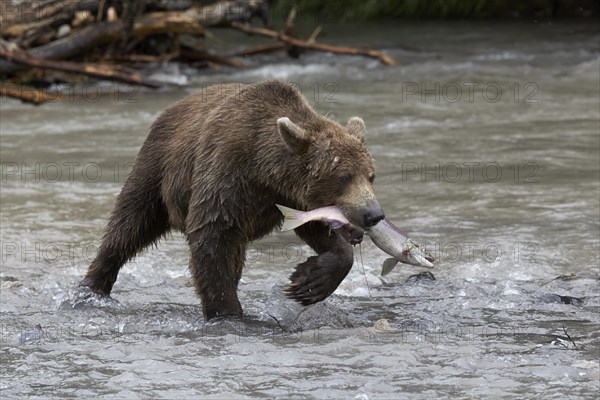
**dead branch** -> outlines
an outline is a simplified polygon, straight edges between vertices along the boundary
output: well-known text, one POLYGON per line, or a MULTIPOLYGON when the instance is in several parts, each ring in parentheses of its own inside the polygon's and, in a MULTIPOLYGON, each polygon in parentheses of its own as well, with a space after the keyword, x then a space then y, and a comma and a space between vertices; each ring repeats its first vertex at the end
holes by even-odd
POLYGON ((565 327, 563 325, 563 331, 566 336, 573 345, 574 348, 578 348, 577 347, 575 343, 571 337, 568 333, 565 327))
MULTIPOLYGON (((295 21, 297 13, 297 8, 294 4, 290 11, 286 20, 286 24, 285 28, 283 32, 288 37, 296 39, 297 37, 294 26, 295 21)), ((296 46, 292 45, 293 44, 286 43, 286 50, 288 55, 292 58, 297 58, 301 55, 302 50, 296 46)))
POLYGON ((307 43, 311 43, 315 42, 322 29, 321 25, 318 25, 312 33, 307 40, 307 43))
POLYGON ((50 94, 31 87, 19 85, 3 83, 0 83, 0 95, 3 97, 9 97, 19 99, 24 102, 37 105, 52 101, 59 101, 63 99, 63 95, 50 94))
POLYGON ((286 45, 283 43, 274 43, 276 44, 271 44, 255 46, 233 53, 229 55, 230 57, 239 56, 245 57, 260 54, 272 53, 281 51, 286 50, 286 45))
POLYGON ((383 53, 376 50, 337 46, 320 43, 315 41, 311 42, 303 41, 275 31, 264 28, 255 27, 247 23, 232 22, 230 26, 243 32, 250 34, 256 34, 272 38, 297 47, 319 51, 350 55, 360 55, 378 59, 386 65, 396 65, 397 63, 393 58, 383 53))
POLYGON ((128 54, 115 56, 111 60, 117 61, 121 61, 137 63, 163 63, 168 62, 180 56, 180 53, 168 53, 157 56, 145 54, 128 54))

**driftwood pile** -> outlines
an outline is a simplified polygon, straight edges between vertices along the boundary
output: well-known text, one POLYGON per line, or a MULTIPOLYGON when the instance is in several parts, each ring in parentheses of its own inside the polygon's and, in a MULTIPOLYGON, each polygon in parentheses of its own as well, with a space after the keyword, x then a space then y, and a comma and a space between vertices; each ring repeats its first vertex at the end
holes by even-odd
POLYGON ((148 63, 176 62, 197 67, 217 68, 221 65, 237 68, 245 68, 239 57, 285 50, 292 58, 307 50, 331 52, 339 54, 360 55, 378 59, 388 66, 396 63, 392 58, 376 50, 334 46, 321 43, 316 40, 321 30, 319 26, 307 40, 301 40, 293 34, 296 11, 292 8, 283 31, 268 29, 272 24, 269 0, 223 0, 208 4, 185 0, 51 0, 30 1, 0 0, 0 76, 3 80, 0 86, 0 94, 36 104, 57 99, 40 88, 58 81, 69 84, 78 83, 78 77, 84 76, 156 88, 165 84, 144 77, 144 65, 148 63), (214 27, 228 28, 272 39, 268 43, 231 54, 216 54, 205 48, 203 38, 210 34, 206 29, 214 27), (250 24, 256 20, 261 20, 265 28, 250 24))

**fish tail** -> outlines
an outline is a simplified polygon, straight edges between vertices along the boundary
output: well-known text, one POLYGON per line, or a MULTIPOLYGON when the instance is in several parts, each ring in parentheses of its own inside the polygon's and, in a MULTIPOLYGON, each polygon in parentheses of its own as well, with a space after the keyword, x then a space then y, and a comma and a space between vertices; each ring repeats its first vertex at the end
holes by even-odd
POLYGON ((284 216, 284 220, 283 224, 281 228, 282 231, 287 231, 292 230, 302 225, 306 222, 303 217, 304 212, 287 207, 277 204, 276 205, 283 215, 284 216))

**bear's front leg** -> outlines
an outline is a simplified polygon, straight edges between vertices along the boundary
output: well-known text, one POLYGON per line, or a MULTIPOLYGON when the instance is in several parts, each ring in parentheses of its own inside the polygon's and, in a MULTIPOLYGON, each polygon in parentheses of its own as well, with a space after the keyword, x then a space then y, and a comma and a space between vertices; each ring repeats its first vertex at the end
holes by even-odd
POLYGON ((306 306, 323 300, 333 293, 352 268, 354 258, 352 246, 337 232, 332 230, 327 226, 319 222, 310 222, 296 229, 296 234, 301 238, 319 254, 310 257, 304 262, 299 264, 290 278, 291 282, 285 292, 288 297, 306 306))
POLYGON ((242 316, 242 309, 237 294, 237 288, 243 269, 245 257, 246 241, 231 230, 224 231, 213 229, 209 226, 187 234, 191 252, 190 269, 197 294, 201 298, 204 316, 207 321, 216 317, 227 316, 242 316))

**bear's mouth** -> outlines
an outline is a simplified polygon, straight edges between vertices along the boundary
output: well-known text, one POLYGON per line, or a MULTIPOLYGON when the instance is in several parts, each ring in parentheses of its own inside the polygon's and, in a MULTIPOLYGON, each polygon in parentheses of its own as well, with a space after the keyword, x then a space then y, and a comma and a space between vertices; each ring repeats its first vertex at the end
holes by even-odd
MULTIPOLYGON (((335 230, 339 231, 342 236, 353 246, 361 243, 363 239, 365 232, 364 228, 358 226, 350 221, 345 225, 335 230)), ((334 203, 332 203, 324 207, 336 207, 343 211, 343 208, 334 203)))
POLYGON ((340 228, 338 230, 345 239, 353 246, 361 243, 365 232, 361 229, 351 224, 347 224, 340 228))

